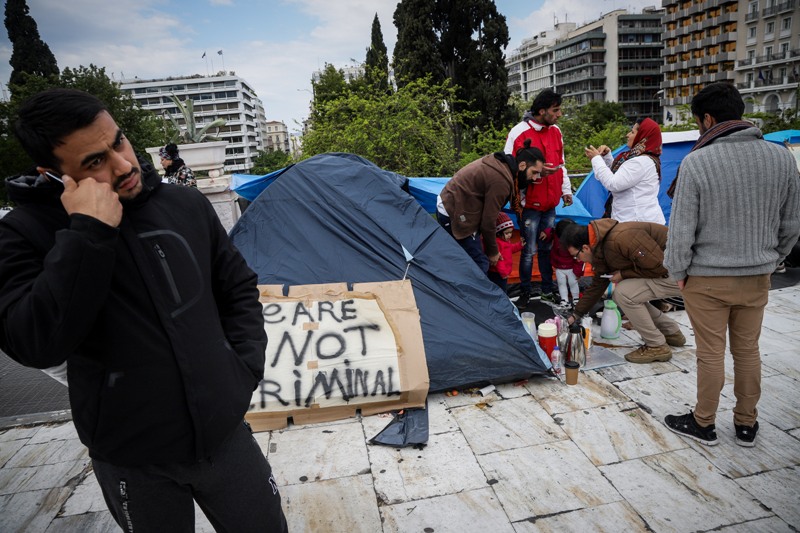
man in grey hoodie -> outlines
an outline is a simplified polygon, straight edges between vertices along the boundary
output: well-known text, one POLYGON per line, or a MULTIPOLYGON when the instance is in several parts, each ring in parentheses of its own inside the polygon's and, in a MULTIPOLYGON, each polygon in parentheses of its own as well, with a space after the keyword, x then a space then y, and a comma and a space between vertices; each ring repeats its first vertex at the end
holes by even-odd
POLYGON ((691 109, 701 133, 699 140, 682 162, 670 192, 674 195, 664 263, 681 290, 697 342, 697 399, 694 413, 666 416, 665 425, 673 431, 708 445, 716 445, 715 418, 724 381, 724 358, 727 331, 734 362, 734 393, 737 399, 733 414, 737 445, 754 447, 758 427, 756 406, 760 397, 761 362, 758 342, 770 285, 770 275, 789 253, 800 234, 800 178, 794 157, 785 148, 763 140, 761 131, 750 123, 741 120, 745 105, 735 86, 722 82, 708 85, 693 98, 691 109))

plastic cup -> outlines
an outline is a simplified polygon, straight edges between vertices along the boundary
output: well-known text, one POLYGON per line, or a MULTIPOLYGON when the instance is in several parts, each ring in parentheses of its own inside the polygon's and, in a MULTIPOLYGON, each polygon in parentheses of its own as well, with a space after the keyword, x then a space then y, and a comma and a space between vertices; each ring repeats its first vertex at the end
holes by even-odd
POLYGON ((580 366, 577 362, 573 361, 569 361, 564 364, 567 385, 576 385, 578 381, 579 370, 580 366))
POLYGON ((522 312, 521 316, 523 324, 531 337, 535 341, 536 339, 535 313, 527 312, 522 312))
POLYGON ((541 323, 538 328, 539 345, 548 357, 548 359, 557 343, 557 336, 558 330, 555 324, 549 323, 541 323))

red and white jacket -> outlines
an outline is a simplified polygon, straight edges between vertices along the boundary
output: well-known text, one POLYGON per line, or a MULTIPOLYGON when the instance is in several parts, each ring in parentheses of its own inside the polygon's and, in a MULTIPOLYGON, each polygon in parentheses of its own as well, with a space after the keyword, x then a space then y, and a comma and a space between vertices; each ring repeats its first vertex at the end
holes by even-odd
MULTIPOLYGON (((510 130, 504 150, 508 154, 514 155, 523 146, 526 139, 531 139, 531 146, 540 149, 545 157, 545 162, 550 166, 557 166, 565 163, 562 134, 557 125, 549 126, 542 125, 532 120, 526 120, 518 124, 510 130)), ((523 208, 541 211, 547 211, 555 207, 560 203, 562 196, 572 194, 571 185, 566 168, 562 168, 533 186, 529 185, 521 199, 523 208)))

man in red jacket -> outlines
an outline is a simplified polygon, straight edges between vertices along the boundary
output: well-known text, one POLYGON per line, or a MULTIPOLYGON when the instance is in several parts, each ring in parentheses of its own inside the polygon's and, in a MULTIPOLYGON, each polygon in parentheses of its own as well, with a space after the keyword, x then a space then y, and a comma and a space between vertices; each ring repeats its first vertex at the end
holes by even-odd
POLYGON ((551 244, 538 238, 543 229, 554 228, 556 207, 563 198, 565 207, 572 204, 571 186, 564 164, 563 138, 556 121, 562 116, 561 109, 562 96, 546 88, 535 97, 529 113, 509 133, 504 151, 513 155, 522 147, 527 139, 531 139, 531 146, 539 149, 545 155, 545 165, 541 172, 541 178, 520 191, 523 210, 519 225, 526 241, 521 257, 519 270, 521 294, 517 302, 518 307, 525 308, 531 295, 532 256, 537 255, 539 269, 542 280, 541 286, 542 300, 557 302, 559 297, 553 291, 553 273, 550 257, 551 244))

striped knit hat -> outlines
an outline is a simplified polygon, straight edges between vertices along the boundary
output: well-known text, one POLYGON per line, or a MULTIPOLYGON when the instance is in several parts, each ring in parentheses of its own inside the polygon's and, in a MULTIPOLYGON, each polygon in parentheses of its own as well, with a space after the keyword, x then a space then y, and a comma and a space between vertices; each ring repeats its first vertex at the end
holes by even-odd
POLYGON ((496 222, 496 233, 499 233, 503 231, 508 228, 513 228, 514 225, 509 216, 505 213, 501 211, 498 215, 496 222))

